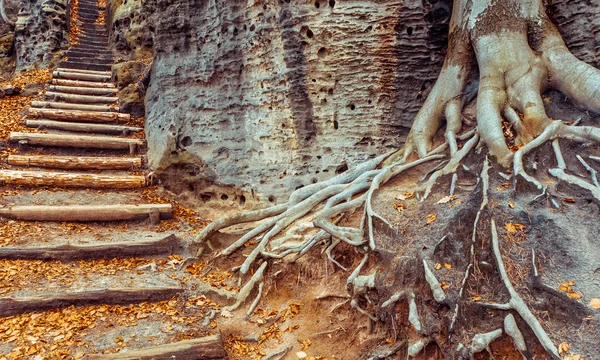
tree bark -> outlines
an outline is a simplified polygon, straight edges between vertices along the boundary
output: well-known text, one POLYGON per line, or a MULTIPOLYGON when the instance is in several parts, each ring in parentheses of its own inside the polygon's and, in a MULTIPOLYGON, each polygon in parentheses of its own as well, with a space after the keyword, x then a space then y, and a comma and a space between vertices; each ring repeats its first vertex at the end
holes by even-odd
POLYGON ((75 104, 58 102, 38 101, 33 101, 30 107, 37 108, 64 109, 69 110, 91 111, 94 112, 119 112, 119 106, 101 105, 97 105, 75 104))
POLYGON ((172 216, 172 208, 171 204, 151 204, 131 205, 121 204, 119 205, 80 205, 58 206, 17 206, 4 208, 0 208, 0 217, 17 220, 30 221, 77 222, 92 222, 123 221, 136 220, 148 218, 151 213, 158 210, 161 219, 170 219, 172 216))
POLYGON ((159 288, 111 288, 100 290, 96 290, 68 293, 51 296, 52 295, 44 295, 17 297, 8 297, 0 298, 0 316, 5 317, 27 312, 42 311, 50 309, 72 306, 80 306, 96 304, 128 304, 145 301, 154 302, 169 299, 183 291, 181 287, 161 287, 159 288))
POLYGON ((116 88, 109 88, 87 87, 61 86, 59 85, 52 85, 47 88, 51 92, 55 92, 72 94, 89 95, 113 95, 119 92, 116 88))
POLYGON ((9 165, 47 168, 77 170, 130 170, 142 168, 142 157, 97 157, 75 156, 62 156, 40 155, 9 155, 7 161, 9 165))
POLYGON ((105 122, 124 121, 122 122, 130 121, 131 117, 130 114, 126 114, 111 112, 93 112, 77 110, 47 109, 43 109, 29 108, 28 115, 33 118, 45 118, 53 120, 71 121, 78 122, 105 122))
POLYGON ((138 127, 101 124, 77 123, 56 121, 50 120, 26 120, 26 126, 34 128, 39 128, 54 129, 66 131, 80 132, 114 134, 124 134, 132 132, 138 132, 143 130, 143 128, 138 127))
POLYGON ((83 103, 90 104, 97 103, 110 104, 115 103, 119 98, 115 97, 93 96, 87 95, 67 94, 61 93, 56 93, 47 91, 45 94, 45 99, 51 99, 55 101, 62 101, 74 103, 83 103))
POLYGON ((55 246, 27 247, 18 247, 12 246, 0 247, 0 259, 22 260, 52 260, 69 261, 85 259, 101 259, 135 257, 162 255, 171 255, 179 243, 179 239, 174 235, 170 235, 166 237, 156 240, 129 241, 94 244, 83 244, 79 245, 67 244, 55 246))
POLYGON ((182 341, 174 343, 141 349, 127 351, 122 353, 112 354, 94 354, 86 355, 83 359, 92 360, 168 360, 172 359, 189 360, 224 360, 228 359, 220 335, 211 335, 201 338, 182 341))
POLYGON ((131 150, 131 147, 140 147, 145 145, 145 140, 141 139, 125 138, 106 136, 72 135, 46 134, 38 133, 21 133, 15 132, 10 134, 9 140, 14 142, 25 141, 29 145, 35 145, 61 147, 89 148, 104 149, 113 149, 118 150, 127 149, 131 150))
POLYGON ((83 81, 72 80, 58 79, 52 79, 52 85, 67 86, 92 87, 105 88, 115 88, 115 85, 112 83, 101 82, 83 81))

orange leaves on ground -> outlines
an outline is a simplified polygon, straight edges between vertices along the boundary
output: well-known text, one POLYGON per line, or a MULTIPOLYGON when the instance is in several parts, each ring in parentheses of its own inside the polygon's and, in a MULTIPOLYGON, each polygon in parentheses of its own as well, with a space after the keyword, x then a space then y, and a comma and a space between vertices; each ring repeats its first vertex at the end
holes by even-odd
POLYGON ((50 70, 46 68, 47 69, 40 69, 28 71, 17 75, 13 77, 10 81, 0 82, 0 87, 5 87, 10 85, 19 87, 24 88, 28 84, 39 83, 43 83, 52 79, 52 74, 50 70))
POLYGON ((427 225, 428 225, 432 223, 437 219, 437 215, 432 213, 428 215, 427 214, 426 221, 427 225))
POLYGON ((394 203, 393 206, 396 211, 400 212, 405 209, 406 209, 406 205, 402 203, 394 203))
POLYGON ((595 309, 600 309, 600 298, 592 298, 589 304, 590 308, 591 307, 595 309))
POLYGON ((581 298, 582 296, 581 292, 577 292, 571 287, 575 286, 575 282, 572 280, 570 280, 565 282, 561 282, 560 287, 559 285, 558 290, 563 292, 566 293, 569 298, 577 300, 581 298))
POLYGON ((181 222, 184 222, 191 226, 190 233, 195 234, 208 225, 208 223, 200 220, 200 214, 193 210, 181 206, 178 202, 162 196, 157 193, 158 187, 154 186, 155 187, 149 187, 143 190, 142 195, 143 200, 152 203, 160 203, 162 204, 171 203, 173 207, 173 218, 169 220, 162 220, 158 226, 157 232, 176 230, 180 229, 181 222))
POLYGON ((563 197, 563 201, 567 203, 575 203, 575 200, 572 198, 565 197, 564 199, 563 197))
POLYGON ((565 342, 558 344, 558 350, 559 354, 565 353, 565 352, 569 351, 570 347, 566 342, 565 342))
POLYGON ((526 227, 524 224, 520 223, 515 223, 509 222, 505 224, 505 229, 508 233, 513 234, 517 233, 519 231, 523 231, 526 227))

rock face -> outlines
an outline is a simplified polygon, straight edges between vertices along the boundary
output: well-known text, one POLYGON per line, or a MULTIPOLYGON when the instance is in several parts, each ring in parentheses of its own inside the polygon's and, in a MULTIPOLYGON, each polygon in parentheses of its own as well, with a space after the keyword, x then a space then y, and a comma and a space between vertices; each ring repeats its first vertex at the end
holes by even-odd
POLYGON ((151 57, 152 53, 152 37, 147 28, 147 14, 142 11, 141 0, 114 0, 112 1, 107 1, 106 18, 111 43, 116 54, 117 60, 131 60, 146 57, 151 57))
POLYGON ((451 5, 447 1, 428 6, 417 0, 404 1, 348 2, 331 0, 293 1, 251 1, 149 0, 144 3, 144 12, 152 15, 149 20, 155 52, 151 85, 147 93, 147 138, 149 142, 149 163, 176 192, 191 190, 202 200, 224 201, 227 206, 267 200, 277 202, 293 189, 327 178, 376 154, 400 145, 420 104, 421 94, 433 84, 442 60, 451 5))
POLYGON ((68 49, 68 36, 67 21, 68 17, 67 4, 67 0, 36 0, 21 2, 21 6, 18 17, 15 30, 16 68, 17 72, 25 71, 29 69, 47 67, 58 61, 61 55, 60 51, 68 49))

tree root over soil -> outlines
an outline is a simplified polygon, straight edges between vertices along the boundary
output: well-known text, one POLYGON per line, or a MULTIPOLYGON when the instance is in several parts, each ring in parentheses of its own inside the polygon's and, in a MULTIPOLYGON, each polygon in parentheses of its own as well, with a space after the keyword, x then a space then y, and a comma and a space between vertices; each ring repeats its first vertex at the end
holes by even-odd
MULTIPOLYGON (((526 343, 512 313, 506 316, 502 327, 489 332, 470 333, 470 344, 453 336, 462 306, 468 303, 462 299, 468 281, 477 266, 475 244, 490 233, 492 241, 481 241, 481 249, 493 254, 497 273, 509 297, 508 302, 472 305, 517 313, 544 349, 552 358, 560 358, 556 347, 545 329, 513 286, 502 259, 491 203, 488 198, 490 165, 487 156, 476 179, 481 186, 482 201, 474 217, 467 265, 461 278, 459 292, 449 297, 430 266, 436 249, 445 237, 431 249, 415 249, 401 257, 419 259, 418 267, 408 261, 414 282, 392 291, 387 300, 378 297, 382 277, 374 258, 389 258, 388 249, 379 248, 374 224, 379 223, 393 230, 393 225, 373 208, 373 197, 377 190, 393 178, 423 164, 437 162, 414 189, 421 201, 425 201, 442 178, 451 177, 449 193, 454 196, 460 169, 472 171, 464 165, 467 158, 486 147, 499 164, 506 167, 512 164, 512 175, 502 174, 505 179, 512 178, 515 189, 520 178, 532 185, 555 206, 559 206, 545 184, 527 173, 524 158, 535 149, 551 141, 557 165, 547 172, 560 181, 590 192, 600 202, 600 190, 596 171, 578 154, 577 159, 589 174, 590 182, 569 172, 560 148, 559 139, 581 143, 600 143, 600 129, 590 126, 567 125, 546 115, 541 93, 549 86, 561 91, 579 104, 593 111, 600 112, 600 71, 578 60, 568 51, 557 30, 547 17, 542 2, 537 0, 519 1, 499 0, 492 2, 456 0, 451 21, 448 53, 439 78, 417 116, 404 147, 393 154, 383 154, 330 179, 301 188, 291 194, 287 203, 218 220, 204 229, 198 239, 199 243, 222 229, 233 225, 262 221, 236 241, 218 253, 217 257, 228 256, 243 248, 255 245, 238 269, 242 275, 251 272, 256 262, 263 261, 228 310, 234 310, 246 301, 256 284, 260 283, 257 297, 248 312, 249 316, 262 294, 264 272, 271 260, 283 259, 295 261, 320 243, 325 243, 328 260, 343 271, 348 270, 335 260, 332 253, 339 244, 344 243, 355 249, 362 259, 346 280, 351 306, 374 322, 391 318, 393 332, 396 303, 406 302, 410 337, 402 339, 406 354, 414 357, 433 341, 451 358, 467 358, 490 348, 490 344, 504 333, 510 336, 517 350, 525 357, 529 356, 526 343), (476 127, 462 120, 462 110, 467 100, 465 92, 474 63, 478 63, 479 83, 476 127), (449 315, 446 329, 432 330, 422 322, 420 312, 433 306, 422 298, 429 296, 434 300, 436 308, 449 315), (342 222, 358 209, 363 209, 359 227, 344 226, 342 222), (299 240, 297 235, 310 228, 300 221, 310 216, 316 232, 299 240), (444 135, 436 137, 444 118, 447 122, 444 135), (367 268, 370 274, 360 275, 367 268)), ((400 348, 392 348, 370 357, 381 358, 386 351, 396 352, 400 348)))

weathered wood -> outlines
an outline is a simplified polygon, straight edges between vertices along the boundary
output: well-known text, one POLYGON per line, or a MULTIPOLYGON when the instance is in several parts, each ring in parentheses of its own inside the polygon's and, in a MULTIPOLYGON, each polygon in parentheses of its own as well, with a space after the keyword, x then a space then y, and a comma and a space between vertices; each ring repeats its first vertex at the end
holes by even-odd
POLYGON ((9 165, 47 168, 77 170, 132 170, 141 168, 142 164, 142 157, 102 157, 80 156, 64 156, 42 155, 9 155, 7 161, 9 165))
POLYGON ((145 145, 145 139, 123 138, 108 136, 73 135, 33 133, 24 133, 14 132, 9 135, 9 141, 17 142, 23 140, 27 141, 28 145, 35 145, 59 147, 91 148, 104 149, 130 149, 130 145, 139 146, 145 145))
POLYGON ((161 219, 170 219, 172 216, 172 208, 171 204, 146 204, 132 205, 120 204, 118 205, 80 205, 58 206, 17 206, 0 208, 0 217, 25 221, 86 222, 127 221, 132 220, 147 219, 150 213, 155 209, 159 210, 161 219))
POLYGON ((57 68, 57 70, 55 71, 61 72, 65 71, 66 72, 73 72, 91 74, 106 76, 111 76, 113 72, 109 71, 87 70, 83 69, 81 69, 61 68, 57 68))
POLYGON ((116 88, 108 88, 86 87, 63 86, 55 85, 50 85, 48 88, 49 91, 54 92, 59 92, 72 94, 89 95, 113 95, 119 92, 116 88))
POLYGON ((28 112, 28 116, 34 118, 44 118, 54 120, 81 122, 108 122, 121 121, 125 122, 131 120, 131 115, 129 114, 110 112, 93 112, 77 110, 49 109, 29 108, 28 112))
POLYGON ((133 241, 90 244, 83 244, 79 245, 67 244, 52 246, 28 247, 22 247, 12 246, 0 247, 0 259, 27 260, 57 260, 66 261, 88 259, 99 259, 152 256, 159 255, 170 255, 179 246, 179 239, 173 234, 163 238, 153 240, 133 241))
POLYGON ((119 112, 119 106, 103 105, 75 104, 60 102, 37 101, 33 101, 30 107, 37 108, 64 109, 69 110, 91 111, 94 112, 119 112))
POLYGON ((22 296, 24 297, 6 297, 0 298, 0 316, 5 317, 27 312, 40 311, 71 306, 80 306, 98 304, 129 304, 146 301, 153 302, 169 299, 183 291, 181 287, 157 287, 155 288, 111 288, 99 290, 93 290, 52 295, 22 296))
POLYGON ((143 128, 139 127, 101 124, 68 122, 49 120, 26 120, 26 126, 36 128, 41 128, 54 129, 66 131, 99 133, 114 134, 120 134, 143 131, 143 128))
POLYGON ((45 94, 45 98, 54 100, 55 101, 62 101, 76 103, 96 103, 111 104, 119 100, 117 97, 94 96, 88 95, 68 94, 62 93, 58 93, 47 91, 45 94))
POLYGON ((52 79, 52 85, 67 86, 92 87, 101 88, 116 88, 115 84, 111 83, 102 82, 84 81, 73 80, 59 79, 52 79))
POLYGON ((138 188, 148 186, 148 179, 142 175, 102 175, 83 173, 65 173, 41 171, 21 171, 0 169, 0 184, 22 186, 44 186, 64 188, 123 189, 138 188))
POLYGON ((90 354, 85 356, 84 359, 89 360, 169 360, 173 359, 184 360, 226 360, 228 357, 226 352, 220 335, 216 334, 201 338, 188 340, 152 347, 125 351, 120 353, 112 354, 90 354))
POLYGON ((58 78, 74 80, 93 81, 99 82, 100 81, 105 81, 107 82, 111 80, 111 75, 103 75, 84 73, 72 71, 53 71, 53 78, 58 78))

